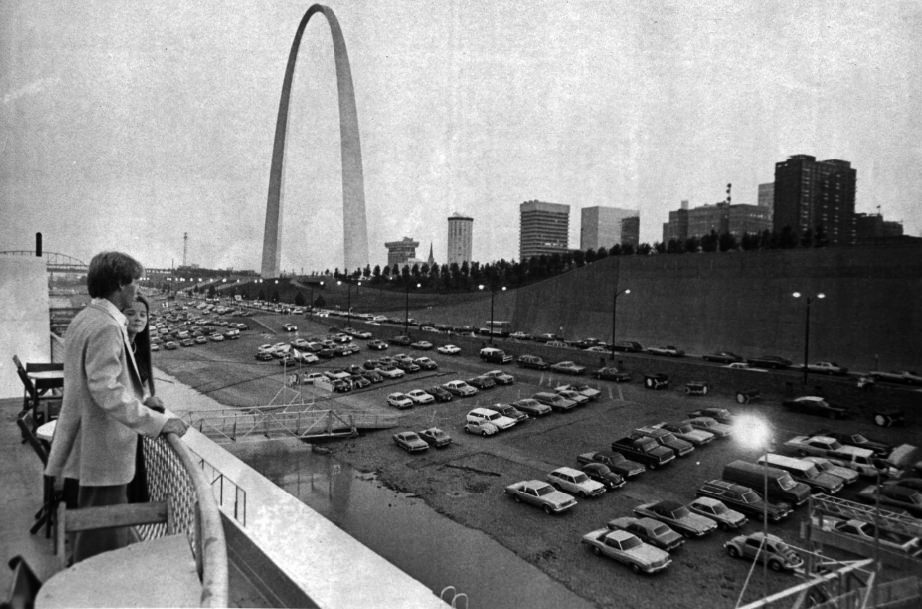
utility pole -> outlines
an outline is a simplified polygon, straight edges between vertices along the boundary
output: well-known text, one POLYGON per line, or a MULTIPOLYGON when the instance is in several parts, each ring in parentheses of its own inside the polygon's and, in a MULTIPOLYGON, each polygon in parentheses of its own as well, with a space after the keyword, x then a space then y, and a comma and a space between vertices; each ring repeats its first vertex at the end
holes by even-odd
POLYGON ((184 231, 183 238, 184 243, 183 252, 183 267, 187 266, 187 253, 188 237, 188 233, 184 231))

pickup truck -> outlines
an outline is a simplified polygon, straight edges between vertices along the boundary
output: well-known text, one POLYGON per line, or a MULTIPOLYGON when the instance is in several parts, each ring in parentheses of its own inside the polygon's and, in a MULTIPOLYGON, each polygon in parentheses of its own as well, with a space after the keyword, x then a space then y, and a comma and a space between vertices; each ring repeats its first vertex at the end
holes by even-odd
POLYGON ((811 455, 815 456, 826 457, 829 452, 838 450, 843 446, 840 442, 834 438, 827 436, 820 436, 798 435, 785 442, 784 446, 802 456, 811 455))
POLYGON ((647 437, 635 438, 628 436, 615 441, 611 445, 611 450, 620 453, 630 459, 643 464, 652 470, 666 465, 675 459, 675 454, 673 450, 659 444, 655 439, 647 437))

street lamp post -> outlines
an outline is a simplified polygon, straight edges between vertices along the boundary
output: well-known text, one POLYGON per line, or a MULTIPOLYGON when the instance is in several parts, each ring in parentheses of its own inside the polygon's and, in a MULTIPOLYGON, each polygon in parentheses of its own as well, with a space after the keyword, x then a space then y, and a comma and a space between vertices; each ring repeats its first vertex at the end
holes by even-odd
MULTIPOLYGON (((351 326, 351 288, 352 284, 346 280, 345 284, 347 285, 347 326, 351 326)), ((344 281, 337 281, 337 285, 342 285, 344 281)), ((356 285, 361 286, 360 280, 356 285)))
MULTIPOLYGON (((490 287, 491 302, 489 334, 489 340, 490 344, 493 344, 494 327, 494 304, 495 294, 497 290, 492 284, 490 287)), ((481 291, 488 287, 481 283, 478 287, 481 291)), ((502 286, 498 289, 501 291, 506 291, 506 286, 502 286)))
MULTIPOLYGON (((795 298, 805 297, 806 304, 805 325, 804 350, 803 379, 803 385, 806 386, 808 379, 809 345, 810 321, 811 307, 813 296, 805 295, 800 292, 793 292, 792 295, 795 298)), ((816 294, 816 299, 823 299, 827 296, 824 293, 820 292, 816 294)))
MULTIPOLYGON (((312 322, 313 309, 314 305, 314 299, 313 295, 314 291, 314 285, 310 284, 310 291, 309 314, 309 318, 312 322)), ((322 288, 324 285, 324 281, 320 281, 318 285, 322 288)))
MULTIPOLYGON (((405 285, 405 322, 404 335, 408 337, 408 324, 409 294, 411 282, 407 281, 405 285)), ((418 288, 417 289, 421 287, 421 283, 416 283, 415 287, 418 288)))
MULTIPOLYGON (((739 417, 735 425, 734 437, 738 438, 746 447, 761 449, 764 456, 763 461, 767 463, 767 456, 770 450, 772 442, 772 434, 771 429, 765 421, 757 417, 744 415, 739 417)), ((765 551, 768 532, 768 467, 763 464, 763 538, 760 553, 765 551)), ((763 555, 763 598, 768 597, 768 562, 763 555)))
POLYGON ((616 285, 613 297, 612 306, 612 327, 611 348, 610 359, 614 361, 615 355, 616 327, 616 305, 618 296, 625 294, 630 294, 632 290, 628 289, 618 291, 616 285))

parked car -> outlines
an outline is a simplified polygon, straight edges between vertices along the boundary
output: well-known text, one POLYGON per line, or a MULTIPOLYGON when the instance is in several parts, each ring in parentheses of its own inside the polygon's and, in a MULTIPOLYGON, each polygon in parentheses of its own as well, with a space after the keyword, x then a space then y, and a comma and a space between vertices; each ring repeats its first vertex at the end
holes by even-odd
POLYGON ((638 476, 646 471, 646 467, 642 464, 627 458, 623 455, 619 453, 611 451, 594 451, 581 454, 577 456, 577 462, 581 464, 600 463, 605 465, 615 472, 621 475, 625 478, 632 478, 638 476))
POLYGON ((403 335, 399 335, 390 339, 388 343, 403 346, 409 346, 413 341, 409 336, 403 335))
POLYGON ((597 400, 602 392, 599 390, 586 384, 569 384, 555 387, 555 392, 568 391, 573 391, 584 396, 590 400, 597 400))
POLYGON ((359 374, 363 377, 373 383, 379 383, 383 381, 383 378, 380 374, 373 370, 364 370, 359 374))
POLYGON ((412 348, 420 350, 428 350, 433 348, 433 344, 431 342, 424 340, 416 340, 418 341, 411 342, 409 346, 412 348))
POLYGON ((879 543, 881 547, 897 552, 917 556, 922 555, 922 540, 918 537, 884 528, 878 529, 873 523, 855 519, 843 520, 826 516, 822 518, 814 517, 813 524, 820 527, 824 530, 837 532, 854 538, 864 542, 869 545, 879 543))
POLYGON ((865 503, 874 504, 879 499, 879 504, 900 511, 905 511, 917 518, 922 518, 922 491, 913 488, 895 485, 881 485, 879 494, 876 485, 870 485, 861 490, 856 497, 857 500, 865 503))
POLYGON ((542 370, 547 370, 551 365, 541 357, 533 355, 523 354, 516 359, 517 365, 524 368, 530 368, 542 370))
POLYGON ((628 565, 634 572, 655 573, 666 569, 671 563, 668 552, 643 542, 635 535, 623 530, 611 530, 605 528, 592 531, 582 536, 582 543, 587 544, 595 554, 608 557, 628 565))
POLYGON ((400 378, 404 376, 405 372, 399 368, 395 366, 391 365, 381 365, 374 370, 383 377, 392 379, 395 378, 400 378))
POLYGON ((497 434, 500 430, 496 425, 486 420, 480 421, 471 421, 469 420, 465 422, 463 429, 465 433, 476 434, 484 436, 484 437, 497 434))
POLYGON ((877 381, 883 381, 916 385, 922 384, 922 375, 915 371, 907 370, 899 370, 895 371, 872 371, 867 374, 877 381))
POLYGON ((894 448, 894 445, 878 439, 872 439, 859 432, 850 433, 846 432, 836 432, 826 429, 822 429, 813 433, 815 435, 824 436, 833 438, 843 444, 870 449, 878 456, 885 457, 889 455, 894 448))
POLYGON ((576 402, 575 402, 555 393, 547 392, 538 392, 532 396, 533 399, 552 408, 553 410, 563 412, 571 410, 577 406, 576 402))
POLYGON ((682 357, 685 353, 684 351, 672 345, 667 345, 663 346, 658 346, 648 347, 646 351, 650 354, 673 357, 682 357))
POLYGON ((417 365, 420 369, 425 370, 434 370, 438 368, 438 365, 435 361, 428 357, 421 357, 413 359, 413 363, 417 365))
POLYGON ((470 385, 480 390, 485 390, 494 388, 496 385, 495 381, 489 376, 482 375, 475 377, 469 378, 466 382, 470 385))
POLYGON ((727 409, 715 407, 707 407, 692 411, 687 414, 688 418, 705 417, 709 417, 723 424, 732 426, 735 421, 735 415, 727 409))
POLYGON ((420 437, 417 433, 410 431, 406 431, 393 434, 393 439, 396 444, 408 452, 421 452, 426 450, 429 448, 429 444, 420 437))
POLYGON ((819 361, 817 362, 806 365, 807 370, 810 372, 832 375, 845 375, 849 372, 847 368, 831 361, 819 361))
POLYGON ((383 350, 387 349, 389 345, 385 341, 378 339, 374 339, 365 344, 369 349, 376 350, 383 350))
POLYGON ((406 396, 412 400, 414 404, 418 404, 420 405, 433 403, 435 399, 432 395, 420 389, 414 389, 406 393, 406 396))
POLYGON ((849 411, 844 408, 835 406, 831 404, 825 399, 819 396, 802 396, 792 399, 784 400, 783 405, 786 409, 803 413, 824 416, 834 419, 841 419, 849 416, 849 411))
POLYGON ((653 439, 661 445, 670 449, 679 457, 686 456, 695 450, 693 444, 675 436, 673 433, 665 429, 650 426, 638 427, 631 432, 631 438, 644 437, 648 437, 653 439))
POLYGON ((623 340, 624 341, 616 341, 613 348, 617 351, 630 352, 640 352, 645 351, 643 347, 639 342, 623 340))
POLYGON ((529 415, 515 407, 514 405, 506 403, 494 403, 489 406, 489 408, 507 417, 512 419, 518 423, 526 421, 529 417, 529 415))
POLYGON ((577 375, 581 375, 585 373, 586 369, 584 366, 576 365, 573 361, 565 360, 552 364, 549 369, 563 374, 577 375))
POLYGON ((623 530, 633 534, 645 542, 668 552, 680 548, 685 542, 685 538, 666 524, 648 517, 637 518, 632 516, 623 516, 608 520, 607 527, 611 530, 623 530))
POLYGON ((452 393, 442 386, 437 385, 432 387, 426 388, 425 391, 434 397, 437 402, 448 402, 452 401, 453 397, 452 393))
POLYGON ((482 375, 491 378, 496 384, 501 385, 510 385, 515 382, 515 378, 511 375, 500 370, 492 370, 487 372, 482 375))
POLYGON ((722 367, 737 370, 746 370, 754 372, 768 372, 768 368, 762 368, 756 367, 752 365, 747 362, 732 362, 722 367))
POLYGON ((419 437, 423 439, 428 444, 437 448, 441 448, 450 445, 452 441, 451 437, 444 431, 437 427, 431 427, 418 432, 419 437))
POLYGON ((469 411, 466 416, 466 421, 475 422, 486 421, 491 423, 501 430, 507 430, 515 425, 516 421, 497 412, 488 408, 478 407, 469 411))
POLYGON ((436 349, 439 353, 449 355, 456 355, 461 352, 461 348, 453 344, 448 344, 440 346, 436 349))
POLYGON ((536 480, 528 480, 514 483, 505 487, 504 492, 512 497, 514 501, 527 503, 542 508, 547 514, 560 513, 573 507, 578 503, 573 496, 555 489, 549 483, 536 480))
POLYGON ((472 396, 477 394, 479 390, 462 380, 453 380, 443 384, 443 387, 455 396, 464 397, 472 396))
POLYGON ((523 398, 512 403, 517 409, 533 417, 543 416, 552 412, 552 408, 549 406, 531 398, 523 398))
MULTIPOLYGON (((275 358, 273 356, 270 352, 262 351, 258 351, 255 355, 255 359, 259 361, 271 361, 275 358)), ((198 338, 204 338, 203 336, 198 338)), ((168 345, 167 348, 171 348, 168 345)))
POLYGON ((694 446, 699 447, 711 442, 716 437, 712 433, 693 427, 690 423, 684 422, 663 422, 652 427, 660 427, 671 432, 677 437, 693 444, 694 446))
POLYGON ((594 375, 597 379, 606 380, 611 380, 617 382, 629 382, 631 379, 631 374, 627 372, 622 371, 615 367, 602 367, 595 371, 594 375))
POLYGON ((395 392, 388 395, 386 399, 388 405, 400 409, 404 409, 411 408, 414 404, 413 400, 403 393, 399 392, 395 392))
POLYGON ((562 389, 559 387, 553 391, 559 395, 574 402, 579 406, 585 405, 589 402, 589 398, 585 395, 576 391, 569 389, 562 389))
POLYGON ((624 477, 613 471, 607 466, 601 463, 588 463, 582 466, 581 470, 590 478, 604 485, 607 490, 614 490, 623 487, 626 483, 624 477))
POLYGON ((791 360, 779 356, 769 355, 763 355, 763 356, 748 358, 747 362, 750 366, 774 369, 784 369, 789 368, 792 364, 791 360))
POLYGON ((742 527, 749 520, 746 516, 740 512, 729 508, 721 501, 712 497, 702 496, 698 497, 688 504, 688 509, 697 514, 710 518, 715 521, 720 529, 725 530, 737 529, 742 527))
POLYGON ((845 485, 851 484, 858 480, 859 476, 858 472, 852 469, 836 465, 824 457, 814 456, 802 456, 801 459, 812 463, 816 466, 818 470, 824 473, 833 475, 842 479, 845 485))
POLYGON ((563 491, 578 496, 586 498, 594 496, 599 496, 605 493, 606 489, 605 485, 592 479, 584 472, 568 467, 560 467, 550 472, 547 476, 547 481, 558 490, 563 491))
POLYGON ((789 516, 792 510, 791 505, 783 502, 774 503, 765 501, 761 495, 755 491, 746 487, 720 479, 714 479, 704 483, 697 491, 697 496, 710 497, 717 499, 736 510, 753 517, 761 519, 767 513, 769 520, 777 522, 789 516))
POLYGON ((720 351, 703 355, 702 359, 706 361, 716 362, 724 364, 727 364, 743 362, 743 358, 737 354, 729 351, 720 351))
POLYGON ((289 332, 294 332, 298 330, 298 326, 295 324, 289 323, 287 323, 283 325, 283 329, 289 332))
POLYGON ((792 548, 776 535, 768 534, 759 531, 745 535, 739 535, 724 543, 724 548, 731 557, 755 560, 766 562, 773 571, 790 571, 801 568, 804 564, 803 560, 792 548))
POLYGON ((687 537, 701 537, 717 529, 717 523, 712 519, 694 513, 685 506, 674 500, 663 500, 641 504, 635 507, 633 511, 635 515, 651 517, 667 524, 687 537))
POLYGON ((728 425, 723 424, 710 417, 695 417, 685 421, 694 427, 711 433, 717 437, 723 438, 729 436, 733 429, 728 425))
POLYGON ((479 357, 484 360, 494 363, 505 364, 512 362, 512 356, 497 348, 489 347, 484 347, 479 352, 479 357))

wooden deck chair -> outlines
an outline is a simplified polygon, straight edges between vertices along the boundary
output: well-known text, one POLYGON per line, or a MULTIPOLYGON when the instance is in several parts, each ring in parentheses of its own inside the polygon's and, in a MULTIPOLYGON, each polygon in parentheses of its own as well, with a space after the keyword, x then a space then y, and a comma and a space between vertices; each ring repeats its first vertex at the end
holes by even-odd
POLYGON ((59 558, 63 566, 67 566, 66 550, 65 545, 69 533, 117 527, 135 526, 149 524, 168 523, 170 515, 169 504, 165 502, 129 503, 106 506, 97 506, 84 508, 68 509, 65 502, 59 502, 57 510, 57 521, 55 545, 55 553, 59 558))

